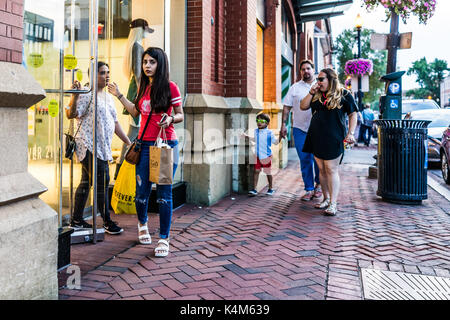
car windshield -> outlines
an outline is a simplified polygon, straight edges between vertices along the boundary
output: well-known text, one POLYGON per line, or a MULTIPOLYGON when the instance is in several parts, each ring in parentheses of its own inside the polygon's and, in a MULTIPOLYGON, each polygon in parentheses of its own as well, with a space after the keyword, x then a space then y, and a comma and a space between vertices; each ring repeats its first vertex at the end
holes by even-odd
POLYGON ((410 102, 402 101, 402 113, 406 113, 417 110, 430 109, 438 109, 439 107, 434 101, 428 100, 430 101, 410 102))
POLYGON ((429 112, 431 113, 423 114, 419 116, 416 115, 411 118, 414 120, 427 120, 432 121, 428 126, 428 128, 435 127, 446 127, 450 125, 450 113, 443 114, 439 112, 433 113, 429 112))

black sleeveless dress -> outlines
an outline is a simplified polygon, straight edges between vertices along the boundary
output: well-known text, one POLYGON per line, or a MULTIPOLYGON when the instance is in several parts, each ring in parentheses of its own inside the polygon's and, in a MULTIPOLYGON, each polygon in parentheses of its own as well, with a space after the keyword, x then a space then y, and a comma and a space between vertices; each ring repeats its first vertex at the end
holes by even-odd
POLYGON ((318 100, 311 103, 312 114, 313 113, 310 125, 303 148, 303 152, 311 153, 319 159, 328 160, 332 160, 338 158, 344 151, 344 146, 343 141, 346 135, 346 122, 345 116, 357 111, 357 106, 352 95, 348 90, 344 90, 343 96, 341 100, 341 108, 337 108, 330 110, 318 100))

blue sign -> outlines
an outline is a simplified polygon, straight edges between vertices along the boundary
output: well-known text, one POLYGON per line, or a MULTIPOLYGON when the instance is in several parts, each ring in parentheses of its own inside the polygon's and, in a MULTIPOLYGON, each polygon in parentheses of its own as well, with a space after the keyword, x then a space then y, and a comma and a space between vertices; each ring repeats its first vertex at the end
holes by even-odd
POLYGON ((399 107, 399 103, 398 100, 394 100, 396 99, 392 100, 391 100, 390 104, 390 108, 393 109, 397 109, 399 107))
POLYGON ((400 84, 396 82, 392 83, 391 83, 388 88, 389 94, 399 94, 401 90, 400 84))

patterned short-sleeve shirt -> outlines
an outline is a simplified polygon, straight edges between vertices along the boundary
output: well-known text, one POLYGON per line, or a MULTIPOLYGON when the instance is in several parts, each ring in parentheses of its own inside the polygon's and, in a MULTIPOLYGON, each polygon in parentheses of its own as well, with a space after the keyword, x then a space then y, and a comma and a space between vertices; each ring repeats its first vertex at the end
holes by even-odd
MULTIPOLYGON (((118 121, 113 98, 108 92, 98 92, 97 97, 97 157, 104 161, 112 160, 111 144, 115 129, 115 123, 118 121)), ((82 161, 85 157, 87 149, 93 154, 93 136, 94 102, 92 98, 92 93, 80 95, 77 102, 77 121, 80 128, 76 138, 77 145, 76 152, 78 160, 82 161)))

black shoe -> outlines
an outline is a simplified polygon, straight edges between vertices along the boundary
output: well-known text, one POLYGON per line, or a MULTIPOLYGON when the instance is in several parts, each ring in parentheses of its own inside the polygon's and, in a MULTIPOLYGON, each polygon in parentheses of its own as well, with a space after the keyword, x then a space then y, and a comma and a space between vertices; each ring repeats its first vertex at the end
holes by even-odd
POLYGON ((118 226, 117 223, 111 220, 111 221, 106 222, 103 227, 104 227, 105 231, 106 232, 110 234, 119 234, 123 232, 123 229, 118 226))
POLYGON ((70 224, 70 227, 75 228, 91 228, 92 230, 92 225, 83 220, 79 221, 72 220, 70 224))

